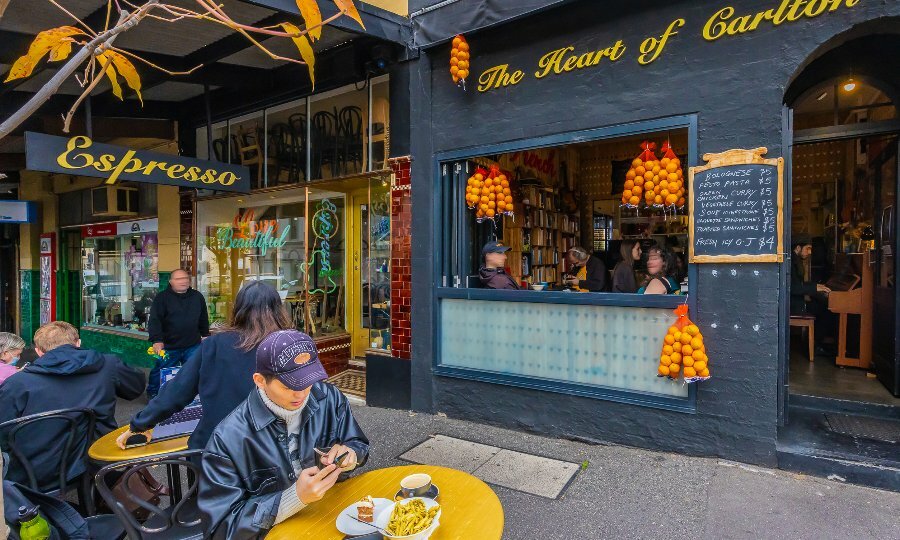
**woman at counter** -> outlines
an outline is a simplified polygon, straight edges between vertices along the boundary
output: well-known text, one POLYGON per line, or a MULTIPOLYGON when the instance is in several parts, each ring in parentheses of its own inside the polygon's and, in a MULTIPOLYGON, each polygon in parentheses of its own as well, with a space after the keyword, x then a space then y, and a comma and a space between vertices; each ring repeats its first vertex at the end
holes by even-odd
POLYGON ((612 292, 623 293, 635 293, 638 289, 635 276, 634 267, 635 261, 640 261, 642 254, 641 244, 637 241, 633 240, 624 240, 620 246, 620 253, 622 260, 616 264, 613 273, 613 277, 612 292))
POLYGON ((672 253, 664 248, 657 246, 649 247, 647 262, 648 280, 646 284, 637 291, 638 294, 680 294, 680 286, 678 282, 674 277, 676 269, 675 257, 672 253))
POLYGON ((575 246, 568 250, 566 257, 568 263, 572 266, 565 280, 565 284, 581 292, 601 292, 605 290, 608 277, 605 265, 601 260, 591 255, 583 247, 575 246))

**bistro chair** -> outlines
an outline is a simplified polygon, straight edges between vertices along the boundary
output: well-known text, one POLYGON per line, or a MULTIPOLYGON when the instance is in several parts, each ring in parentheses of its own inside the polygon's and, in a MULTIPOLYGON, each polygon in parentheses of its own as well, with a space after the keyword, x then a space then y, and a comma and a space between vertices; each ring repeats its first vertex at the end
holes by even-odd
POLYGON ((195 449, 154 457, 142 458, 111 464, 99 470, 95 476, 95 483, 102 498, 113 511, 125 528, 129 538, 133 540, 174 540, 207 538, 197 504, 199 481, 201 472, 197 463, 203 451, 195 449), (128 489, 132 475, 152 473, 155 467, 166 467, 170 478, 179 483, 179 490, 172 486, 172 495, 167 496, 168 504, 164 507, 151 504, 128 489), (114 493, 109 487, 107 475, 122 475, 118 483, 125 488, 114 493), (139 520, 129 508, 139 507, 149 513, 147 519, 139 520), (181 489, 182 472, 186 472, 186 487, 181 489))
POLYGON ((0 426, 0 437, 4 451, 9 453, 9 472, 5 478, 23 484, 36 491, 64 500, 70 491, 76 490, 80 504, 87 515, 94 515, 96 511, 92 496, 90 475, 86 473, 88 469, 88 450, 95 437, 96 416, 93 410, 86 408, 71 408, 40 413, 4 422, 0 426), (21 446, 22 442, 39 433, 43 435, 58 433, 56 445, 50 448, 44 447, 35 455, 27 455, 21 446))
POLYGON ((328 165, 330 176, 337 176, 338 151, 337 146, 337 114, 326 111, 319 111, 313 115, 311 137, 312 135, 312 147, 311 145, 313 171, 312 175, 314 179, 323 179, 323 168, 328 165))
POLYGON ((341 109, 338 115, 338 124, 339 128, 338 141, 340 150, 341 174, 348 174, 349 170, 348 164, 360 165, 351 172, 362 172, 364 165, 362 112, 359 106, 348 106, 341 109))
POLYGON ((294 113, 288 119, 288 124, 292 131, 297 151, 297 165, 298 173, 296 181, 298 181, 301 174, 306 180, 307 152, 308 140, 307 119, 306 115, 302 113, 294 113))
POLYGON ((282 183, 282 172, 287 171, 286 183, 293 183, 298 181, 300 164, 299 155, 300 150, 297 145, 297 140, 289 124, 283 123, 276 123, 270 130, 269 136, 270 146, 270 156, 273 162, 269 169, 269 181, 278 184, 282 183))

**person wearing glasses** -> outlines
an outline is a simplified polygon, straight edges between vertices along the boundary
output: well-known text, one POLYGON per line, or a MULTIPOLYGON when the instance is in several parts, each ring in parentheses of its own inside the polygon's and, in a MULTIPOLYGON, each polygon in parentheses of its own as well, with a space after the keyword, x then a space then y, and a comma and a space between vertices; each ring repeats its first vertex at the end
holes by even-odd
POLYGON ((637 290, 637 294, 680 294, 680 286, 675 277, 676 265, 674 254, 664 248, 658 246, 654 246, 648 249, 647 265, 648 279, 645 285, 637 290))

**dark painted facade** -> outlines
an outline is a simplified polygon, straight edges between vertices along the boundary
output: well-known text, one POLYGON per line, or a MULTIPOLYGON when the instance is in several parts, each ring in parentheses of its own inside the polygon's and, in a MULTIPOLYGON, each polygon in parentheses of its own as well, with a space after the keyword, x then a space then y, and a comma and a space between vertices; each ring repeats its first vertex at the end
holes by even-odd
MULTIPOLYGON (((732 4, 736 17, 779 8, 778 0, 736 2, 636 2, 624 3, 572 2, 504 24, 466 34, 472 53, 471 80, 467 93, 453 86, 448 72, 449 38, 472 28, 452 28, 453 10, 467 9, 463 1, 413 18, 414 27, 428 28, 421 56, 411 67, 410 87, 413 221, 412 270, 412 408, 554 436, 606 441, 696 455, 720 456, 752 463, 776 465, 776 433, 782 404, 788 257, 783 264, 697 264, 691 285, 691 317, 704 331, 714 378, 699 385, 693 414, 434 375, 436 316, 435 291, 440 284, 434 268, 436 220, 431 209, 441 180, 436 176, 436 154, 469 148, 680 115, 696 115, 697 135, 689 165, 700 165, 702 154, 736 148, 768 147, 768 157, 789 156, 790 129, 784 104, 786 90, 806 66, 835 46, 861 35, 900 31, 900 3, 869 0, 830 2, 837 10, 776 25, 764 21, 753 31, 709 41, 702 37, 704 26, 718 11, 732 4), (576 54, 612 47, 619 39, 627 47, 619 60, 538 79, 534 75, 542 55, 572 45, 576 54), (484 69, 503 64, 526 73, 517 85, 479 93, 473 84, 484 69), (677 18, 685 21, 654 62, 642 66, 638 61, 642 40, 662 34, 677 18)), ((785 223, 790 224, 790 182, 786 172, 785 223)), ((505 2, 477 2, 500 13, 505 2)))

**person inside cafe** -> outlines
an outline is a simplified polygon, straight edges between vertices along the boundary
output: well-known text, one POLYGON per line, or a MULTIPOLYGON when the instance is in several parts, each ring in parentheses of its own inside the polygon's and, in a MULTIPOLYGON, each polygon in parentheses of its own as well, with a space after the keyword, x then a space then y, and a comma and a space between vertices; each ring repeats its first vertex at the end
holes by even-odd
POLYGON ((261 538, 274 526, 321 499, 342 474, 365 464, 369 453, 369 442, 354 418, 347 400, 339 389, 323 381, 327 378, 312 337, 295 330, 282 330, 270 334, 259 345, 256 356, 255 388, 244 401, 218 425, 207 444, 203 457, 198 499, 198 506, 209 537, 214 539, 261 538), (321 459, 322 469, 318 469, 315 448, 330 449, 321 459))
POLYGON ((236 297, 229 325, 202 342, 198 353, 191 356, 171 381, 165 384, 158 395, 142 410, 133 417, 129 428, 117 438, 117 445, 123 449, 128 438, 135 433, 142 433, 150 440, 153 427, 189 405, 198 394, 203 407, 203 415, 188 441, 189 449, 201 449, 205 447, 212 432, 222 419, 243 402, 254 387, 253 375, 256 370, 256 351, 263 339, 273 332, 293 328, 278 293, 271 285, 260 281, 246 281, 236 297))
POLYGON ((579 245, 568 250, 566 256, 570 269, 564 279, 565 284, 572 288, 581 292, 600 292, 606 290, 606 286, 608 277, 606 267, 602 260, 592 255, 579 245))
POLYGON ((834 335, 835 315, 828 310, 828 300, 827 295, 832 291, 825 285, 814 281, 811 277, 811 271, 810 264, 813 251, 810 238, 803 236, 797 236, 792 242, 791 272, 790 279, 790 316, 815 316, 815 337, 817 354, 834 354, 832 343, 827 345, 822 341, 834 335))
MULTIPOLYGON (((34 334, 34 345, 38 358, 0 385, 0 422, 44 412, 72 408, 89 408, 96 414, 96 435, 102 436, 118 428, 115 416, 117 398, 134 400, 143 393, 145 381, 142 371, 125 365, 118 357, 81 348, 78 330, 68 322, 54 321, 41 326, 34 334)), ((44 484, 57 474, 60 459, 63 454, 68 426, 60 422, 57 430, 44 426, 17 437, 20 451, 29 458, 36 473, 40 475, 38 484, 44 484)), ((6 479, 17 482, 28 482, 24 469, 16 467, 13 462, 6 479)), ((84 472, 84 463, 77 459, 70 470, 70 479, 84 472)))
POLYGON ((148 328, 149 338, 154 352, 158 355, 165 349, 165 357, 156 361, 148 378, 147 394, 150 399, 156 396, 160 385, 160 369, 180 366, 199 346, 202 339, 210 335, 209 321, 205 297, 199 292, 190 287, 190 275, 186 270, 178 269, 171 273, 168 287, 154 298, 150 311, 148 328))
POLYGON ((633 240, 624 240, 620 246, 620 253, 622 260, 617 263, 613 271, 613 277, 612 292, 623 293, 635 293, 638 289, 635 276, 634 263, 641 260, 642 254, 642 250, 640 242, 633 240))
POLYGON ((484 265, 480 268, 479 273, 480 280, 485 288, 494 289, 519 290, 520 288, 516 282, 506 271, 507 253, 511 248, 498 241, 489 241, 482 247, 482 255, 484 259, 484 265))
POLYGON ((645 285, 638 289, 637 294, 680 294, 680 286, 675 276, 676 268, 676 263, 674 254, 670 251, 660 246, 653 246, 648 249, 647 254, 647 280, 645 285))
POLYGON ((17 372, 17 363, 26 345, 23 339, 15 334, 4 332, 0 332, 0 385, 10 377, 17 372))

